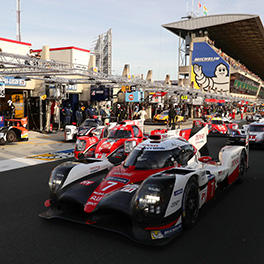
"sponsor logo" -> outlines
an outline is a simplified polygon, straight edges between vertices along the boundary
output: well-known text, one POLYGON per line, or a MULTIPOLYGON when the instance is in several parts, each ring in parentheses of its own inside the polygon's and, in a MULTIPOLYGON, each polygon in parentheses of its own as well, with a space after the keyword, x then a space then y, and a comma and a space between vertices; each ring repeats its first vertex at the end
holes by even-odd
POLYGON ((101 192, 94 191, 94 194, 99 196, 103 196, 105 194, 101 192))
POLYGON ((249 141, 255 141, 256 140, 256 136, 254 135, 249 135, 249 141))
POLYGON ((131 193, 138 189, 139 185, 128 185, 121 189, 122 192, 126 192, 131 193))
POLYGON ((131 173, 125 173, 117 172, 112 173, 115 175, 122 175, 127 176, 131 176, 131 173))
POLYGON ((122 178, 118 177, 110 177, 105 180, 110 181, 114 181, 119 182, 125 184, 129 182, 129 180, 127 179, 122 178))
POLYGON ((174 193, 174 197, 175 196, 179 195, 183 193, 183 189, 182 188, 178 190, 177 189, 174 193))
POLYGON ((177 223, 177 225, 162 231, 163 235, 166 237, 171 235, 176 232, 180 229, 181 229, 182 225, 180 222, 178 225, 177 223))
POLYGON ((93 194, 90 198, 89 200, 94 201, 98 203, 100 201, 102 201, 100 200, 104 197, 102 196, 100 196, 93 194))
POLYGON ((172 208, 176 207, 180 202, 180 200, 178 200, 173 202, 172 201, 171 208, 172 208))
POLYGON ((98 204, 90 201, 89 200, 86 204, 86 205, 95 206, 98 204))
POLYGON ((151 237, 154 241, 156 239, 160 239, 164 238, 164 237, 161 232, 162 231, 151 231, 151 237))
POLYGON ((81 185, 88 186, 94 183, 94 181, 85 180, 85 181, 80 182, 81 185))
POLYGON ((232 161, 232 167, 236 167, 239 163, 239 158, 235 159, 232 161))
POLYGON ((172 236, 175 233, 181 230, 182 228, 182 224, 180 223, 176 225, 166 229, 162 230, 151 231, 151 237, 154 241, 156 239, 160 239, 172 236))
POLYGON ((94 166, 96 167, 91 167, 90 172, 93 173, 99 170, 100 168, 100 166, 94 166))

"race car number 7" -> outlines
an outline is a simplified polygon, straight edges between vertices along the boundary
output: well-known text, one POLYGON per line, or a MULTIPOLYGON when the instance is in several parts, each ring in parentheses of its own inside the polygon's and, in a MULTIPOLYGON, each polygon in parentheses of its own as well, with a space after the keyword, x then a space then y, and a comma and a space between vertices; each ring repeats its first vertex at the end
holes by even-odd
POLYGON ((107 183, 108 185, 101 190, 104 191, 105 191, 111 187, 116 185, 119 183, 115 182, 109 181, 107 183))

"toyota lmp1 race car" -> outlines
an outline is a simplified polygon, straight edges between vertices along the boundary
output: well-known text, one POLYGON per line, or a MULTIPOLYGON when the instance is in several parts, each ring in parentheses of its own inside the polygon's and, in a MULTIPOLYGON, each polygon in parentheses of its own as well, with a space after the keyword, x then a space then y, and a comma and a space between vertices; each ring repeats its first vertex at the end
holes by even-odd
POLYGON ((118 124, 114 123, 110 123, 109 126, 101 126, 94 130, 91 130, 86 136, 78 137, 75 148, 74 155, 76 159, 81 159, 89 157, 94 158, 101 158, 110 157, 114 160, 117 160, 113 163, 121 163, 127 156, 132 150, 135 146, 142 142, 145 138, 141 129, 140 129, 142 122, 141 120, 136 120, 132 121, 123 121, 118 124))
POLYGON ((264 119, 260 119, 258 122, 254 122, 246 126, 249 130, 249 143, 257 145, 261 145, 264 146, 264 119))
POLYGON ((77 136, 82 136, 87 135, 87 134, 91 128, 100 126, 102 125, 102 121, 98 119, 87 119, 78 127, 77 127, 75 122, 71 125, 67 125, 65 126, 64 137, 65 141, 70 141, 76 139, 77 136))
POLYGON ((137 242, 152 245, 162 245, 167 243, 185 228, 192 227, 197 221, 200 208, 215 196, 216 190, 227 186, 244 177, 248 162, 248 152, 246 146, 232 145, 225 145, 225 138, 219 137, 215 141, 209 142, 213 138, 207 138, 208 129, 206 126, 188 140, 181 137, 162 137, 162 135, 153 135, 148 139, 135 147, 123 163, 114 167, 109 160, 88 159, 84 162, 66 162, 54 168, 49 179, 50 197, 45 202, 46 211, 39 215, 46 219, 58 218, 68 220, 120 233, 137 242))

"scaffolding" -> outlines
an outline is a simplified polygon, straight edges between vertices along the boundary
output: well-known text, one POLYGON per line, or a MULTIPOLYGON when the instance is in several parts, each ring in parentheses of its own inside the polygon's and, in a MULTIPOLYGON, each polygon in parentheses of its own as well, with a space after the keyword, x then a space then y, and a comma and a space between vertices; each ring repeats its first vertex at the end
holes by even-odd
MULTIPOLYGON (((86 65, 68 63, 49 60, 45 60, 29 56, 25 56, 1 52, 0 53, 0 76, 4 77, 7 76, 13 76, 16 78, 22 78, 28 81, 32 79, 41 80, 47 83, 54 83, 70 85, 81 84, 93 84, 98 85, 103 84, 115 87, 120 87, 124 85, 132 87, 134 89, 140 89, 143 91, 161 91, 166 92, 170 95, 181 95, 200 96, 209 98, 213 97, 215 98, 230 99, 230 96, 226 94, 215 94, 203 92, 199 90, 195 90, 191 88, 186 88, 159 82, 146 81, 138 77, 132 78, 130 79, 122 76, 107 74, 100 72, 96 72, 88 69, 86 65)), ((244 99, 239 97, 231 97, 233 99, 244 99)))
POLYGON ((98 71, 105 74, 110 75, 112 74, 112 29, 109 29, 106 33, 100 34, 97 39, 94 47, 91 53, 96 55, 96 64, 98 68, 98 71))

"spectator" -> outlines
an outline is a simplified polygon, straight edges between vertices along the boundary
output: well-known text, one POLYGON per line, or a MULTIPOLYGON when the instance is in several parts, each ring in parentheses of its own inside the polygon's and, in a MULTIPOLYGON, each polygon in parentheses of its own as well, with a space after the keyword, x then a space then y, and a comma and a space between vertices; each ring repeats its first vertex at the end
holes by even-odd
POLYGON ((174 107, 172 106, 174 105, 170 105, 170 107, 168 115, 168 123, 169 127, 172 127, 172 129, 175 129, 175 123, 176 111, 174 107))
POLYGON ((137 115, 139 116, 143 123, 144 125, 144 122, 147 116, 147 112, 146 112, 144 107, 142 107, 142 108, 138 113, 137 115))
POLYGON ((77 126, 81 126, 80 125, 83 119, 83 115, 82 111, 81 106, 79 106, 75 113, 76 121, 77 122, 77 126))

